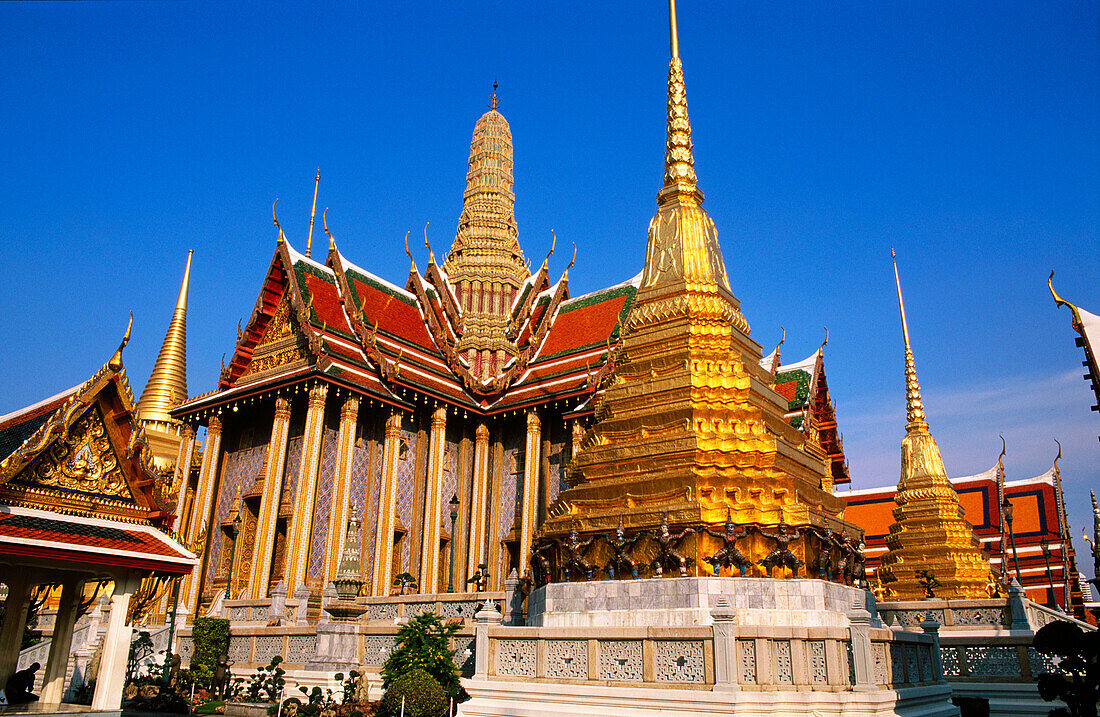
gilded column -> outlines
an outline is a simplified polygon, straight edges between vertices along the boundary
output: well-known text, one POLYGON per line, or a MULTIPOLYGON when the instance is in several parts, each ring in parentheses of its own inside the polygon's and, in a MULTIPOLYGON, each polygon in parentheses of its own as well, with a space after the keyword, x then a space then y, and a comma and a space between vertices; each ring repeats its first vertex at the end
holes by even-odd
POLYGON ((222 427, 220 419, 215 416, 210 418, 207 428, 206 442, 198 484, 190 518, 186 539, 187 546, 197 552, 202 560, 197 568, 186 577, 183 592, 183 605, 192 616, 197 609, 203 575, 203 566, 206 555, 206 547, 209 543, 208 533, 216 483, 219 460, 222 427))
POLYGON ((175 464, 173 479, 173 485, 177 487, 177 501, 173 513, 173 527, 178 536, 183 537, 186 531, 184 523, 187 497, 189 488, 190 469, 195 447, 195 430, 190 424, 185 424, 181 433, 181 441, 175 464))
POLYGON ((273 550, 283 482, 290 417, 290 404, 286 399, 278 398, 275 403, 275 412, 268 450, 264 465, 263 488, 260 510, 257 522, 253 556, 250 589, 253 600, 266 597, 270 576, 273 550))
POLYGON ((514 566, 522 577, 526 573, 535 529, 541 462, 541 423, 538 415, 533 409, 527 412, 527 424, 522 502, 522 518, 518 559, 520 565, 514 566))
MULTIPOLYGON (((487 491, 488 484, 489 430, 485 423, 479 423, 476 429, 475 440, 472 485, 470 508, 470 527, 468 545, 467 573, 472 574, 480 564, 486 562, 485 549, 488 520, 487 491)), ((455 581, 466 591, 465 579, 455 581)))
POLYGON ((439 592, 439 551, 441 536, 443 475, 445 452, 446 418, 446 408, 439 408, 432 414, 430 430, 428 472, 425 490, 425 509, 423 519, 420 574, 420 592, 426 594, 439 592))
POLYGON ((396 516, 396 507, 398 472, 398 453, 400 445, 400 435, 401 415, 396 412, 386 420, 383 454, 381 493, 378 506, 377 530, 375 536, 375 560, 371 595, 376 596, 388 596, 392 579, 393 535, 396 516))
POLYGON ((350 495, 351 479, 354 457, 354 449, 359 403, 358 398, 353 396, 345 401, 341 409, 333 493, 333 502, 327 531, 328 541, 325 575, 325 585, 335 578, 337 574, 346 536, 350 495))
POLYGON ((327 384, 318 384, 309 390, 308 406, 295 503, 286 557, 285 580, 288 594, 293 595, 298 586, 305 582, 308 567, 314 508, 316 498, 318 469, 321 453, 324 428, 324 412, 328 389, 327 384))

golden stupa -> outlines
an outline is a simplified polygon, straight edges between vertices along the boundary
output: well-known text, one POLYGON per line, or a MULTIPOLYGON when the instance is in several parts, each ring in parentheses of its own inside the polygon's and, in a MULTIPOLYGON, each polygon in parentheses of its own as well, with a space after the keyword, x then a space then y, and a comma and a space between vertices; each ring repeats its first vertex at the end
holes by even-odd
POLYGON ((917 600, 928 596, 926 586, 932 587, 937 595, 960 599, 989 597, 990 569, 988 558, 980 547, 980 541, 965 518, 958 496, 947 477, 940 452, 927 424, 909 338, 905 310, 895 261, 894 267, 904 340, 907 411, 906 433, 901 445, 901 473, 895 497, 894 522, 886 539, 888 550, 878 568, 878 576, 890 598, 900 600, 917 600))
MULTIPOLYGON (((670 2, 671 59, 668 72, 667 131, 664 185, 657 196, 658 209, 649 226, 644 271, 616 356, 614 378, 597 405, 594 420, 568 470, 569 487, 552 506, 540 533, 544 545, 559 543, 575 528, 579 538, 594 538, 620 526, 636 535, 659 528, 667 511, 667 523, 676 533, 688 529, 677 549, 694 563, 689 572, 698 576, 712 572, 704 560, 724 545, 722 540, 699 530, 705 526, 720 534, 727 521, 745 533, 735 544, 749 566, 746 575, 766 575, 760 561, 777 547, 775 528, 784 522, 796 536, 788 549, 803 563, 814 566, 822 540, 807 528, 830 528, 835 539, 855 547, 863 531, 841 519, 845 503, 831 492, 832 479, 821 446, 782 419, 788 403, 773 388, 773 376, 759 366, 763 348, 749 336, 749 327, 731 290, 713 221, 702 207, 703 195, 697 185, 682 65, 679 57, 674 3, 670 2)), ((637 540, 632 557, 639 565, 650 564, 660 548, 656 540, 637 540)), ((591 541, 588 558, 601 567, 614 555, 608 539, 591 541)), ((773 576, 791 575, 790 567, 782 567, 773 576)))

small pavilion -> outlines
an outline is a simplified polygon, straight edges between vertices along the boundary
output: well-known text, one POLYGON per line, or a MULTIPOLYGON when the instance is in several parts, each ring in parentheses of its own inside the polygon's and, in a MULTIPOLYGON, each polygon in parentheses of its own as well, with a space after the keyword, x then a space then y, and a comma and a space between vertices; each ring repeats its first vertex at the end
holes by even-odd
POLYGON ((134 618, 174 578, 190 574, 197 558, 170 535, 171 512, 166 510, 167 490, 154 465, 145 433, 136 420, 133 396, 122 365, 122 351, 129 338, 130 329, 109 362, 82 385, 0 418, 0 579, 9 589, 0 635, 0 688, 15 670, 33 593, 42 586, 60 586, 60 599, 37 711, 61 703, 73 631, 87 582, 113 581, 109 618, 91 707, 92 711, 119 710, 134 618))

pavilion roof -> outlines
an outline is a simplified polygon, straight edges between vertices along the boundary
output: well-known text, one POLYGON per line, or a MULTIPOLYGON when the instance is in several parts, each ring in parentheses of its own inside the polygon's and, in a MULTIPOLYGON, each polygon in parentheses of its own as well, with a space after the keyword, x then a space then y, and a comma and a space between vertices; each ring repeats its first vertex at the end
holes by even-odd
POLYGON ((41 509, 0 504, 0 556, 34 561, 71 562, 89 566, 122 567, 173 575, 188 574, 197 561, 196 557, 171 537, 151 525, 127 523, 121 521, 83 515, 79 516, 41 509))
POLYGON ((173 412, 177 417, 195 414, 255 392, 321 375, 359 393, 396 406, 411 407, 415 394, 485 416, 559 400, 587 401, 609 374, 621 322, 625 320, 638 285, 638 277, 618 285, 570 299, 567 275, 551 285, 545 266, 528 280, 513 302, 509 335, 518 352, 488 382, 456 347, 462 332, 462 313, 443 269, 432 260, 422 275, 413 264, 404 289, 348 261, 332 245, 324 264, 302 256, 282 240, 278 244, 254 310, 223 373, 217 390, 188 401, 173 412))

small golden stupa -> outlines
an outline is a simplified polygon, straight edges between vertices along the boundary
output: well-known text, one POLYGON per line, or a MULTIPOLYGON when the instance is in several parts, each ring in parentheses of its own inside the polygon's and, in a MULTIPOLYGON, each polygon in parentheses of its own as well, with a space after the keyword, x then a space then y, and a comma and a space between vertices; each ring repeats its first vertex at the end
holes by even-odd
POLYGON ((901 473, 895 497, 894 522, 886 539, 888 549, 878 569, 878 576, 891 598, 898 600, 918 600, 927 596, 925 585, 934 578, 936 596, 963 599, 985 598, 990 580, 990 564, 971 526, 966 520, 956 492, 947 477, 940 451, 927 425, 909 337, 896 260, 894 266, 904 341, 907 412, 906 434, 901 445, 901 473))
MULTIPOLYGON (((574 528, 579 537, 595 538, 622 525, 627 532, 655 531, 667 514, 667 527, 684 534, 677 547, 692 563, 690 575, 711 574, 704 560, 724 545, 718 537, 727 521, 746 533, 736 541, 751 576, 767 574, 759 562, 777 547, 776 528, 784 522, 796 536, 787 546, 800 562, 814 566, 822 541, 807 528, 825 529, 854 548, 862 530, 842 520, 844 501, 834 495, 825 456, 816 443, 783 419, 788 402, 773 389, 774 377, 760 366, 762 347, 749 336, 749 326, 730 287, 714 224, 702 206, 704 197, 697 185, 682 65, 678 52, 675 7, 670 1, 671 58, 668 75, 667 126, 664 185, 657 196, 658 211, 649 225, 645 263, 639 286, 617 350, 614 377, 596 407, 595 418, 568 470, 569 488, 559 496, 540 532, 544 544, 559 541, 574 528)), ((638 541, 631 557, 640 565, 649 564, 660 549, 656 540, 638 541)), ((602 567, 614 554, 608 540, 593 540, 589 554, 590 561, 602 567)), ((790 567, 781 567, 773 577, 791 576, 790 567)))

